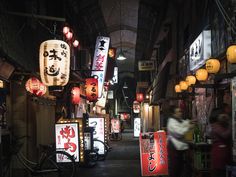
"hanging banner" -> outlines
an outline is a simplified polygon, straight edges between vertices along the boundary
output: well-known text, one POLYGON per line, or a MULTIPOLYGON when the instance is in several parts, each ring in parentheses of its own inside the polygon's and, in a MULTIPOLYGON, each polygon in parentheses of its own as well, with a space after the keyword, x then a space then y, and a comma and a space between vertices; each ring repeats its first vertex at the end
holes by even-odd
POLYGON ((92 71, 91 76, 96 76, 98 79, 98 97, 101 97, 102 95, 102 91, 103 89, 106 72, 107 66, 107 58, 109 46, 110 38, 108 37, 98 36, 96 42, 95 51, 93 61, 92 71))
POLYGON ((115 118, 111 119, 111 132, 114 133, 120 133, 120 120, 118 119, 113 119, 115 118))
POLYGON ((163 131, 159 131, 157 132, 150 132, 142 134, 140 134, 139 141, 140 145, 140 149, 141 167, 142 176, 153 176, 164 175, 168 175, 168 163, 167 148, 167 144, 166 133, 163 131))
MULTIPOLYGON (((89 127, 94 127, 94 129, 93 138, 99 140, 103 142, 105 142, 105 126, 104 117, 99 117, 97 118, 89 118, 89 127)), ((94 148, 95 148, 99 149, 98 154, 103 155, 105 154, 105 148, 103 144, 96 141, 94 143, 94 148)))
MULTIPOLYGON (((56 145, 56 150, 64 151, 68 153, 75 158, 75 162, 79 162, 79 143, 78 128, 78 124, 76 123, 61 123, 59 124, 55 124, 56 145)), ((71 161, 65 158, 59 157, 57 158, 57 162, 69 162, 71 161)))
POLYGON ((141 119, 139 118, 134 118, 134 137, 139 137, 141 130, 141 119))

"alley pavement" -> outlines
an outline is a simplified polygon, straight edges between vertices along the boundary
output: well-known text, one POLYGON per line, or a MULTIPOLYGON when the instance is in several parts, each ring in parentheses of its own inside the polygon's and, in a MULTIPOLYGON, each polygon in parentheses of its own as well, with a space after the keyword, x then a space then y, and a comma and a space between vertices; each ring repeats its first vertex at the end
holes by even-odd
POLYGON ((126 129, 122 134, 122 140, 118 141, 110 141, 109 144, 112 148, 112 149, 108 154, 105 160, 103 161, 98 161, 96 165, 93 167, 88 168, 84 167, 81 167, 78 169, 76 177, 122 177, 140 177, 141 175, 140 165, 139 144, 138 138, 133 138, 133 130, 129 129, 126 129))

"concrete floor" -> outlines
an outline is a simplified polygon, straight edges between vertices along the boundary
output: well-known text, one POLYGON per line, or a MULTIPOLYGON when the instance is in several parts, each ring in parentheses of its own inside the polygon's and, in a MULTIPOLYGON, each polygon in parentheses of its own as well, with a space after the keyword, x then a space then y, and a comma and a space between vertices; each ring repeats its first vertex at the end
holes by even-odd
POLYGON ((120 141, 111 141, 109 145, 113 148, 112 149, 108 154, 106 160, 97 162, 96 166, 95 166, 91 168, 87 168, 81 167, 79 168, 76 176, 85 177, 140 177, 141 175, 140 163, 139 148, 139 143, 138 138, 133 138, 133 131, 131 130, 125 130, 122 134, 122 140, 120 141))

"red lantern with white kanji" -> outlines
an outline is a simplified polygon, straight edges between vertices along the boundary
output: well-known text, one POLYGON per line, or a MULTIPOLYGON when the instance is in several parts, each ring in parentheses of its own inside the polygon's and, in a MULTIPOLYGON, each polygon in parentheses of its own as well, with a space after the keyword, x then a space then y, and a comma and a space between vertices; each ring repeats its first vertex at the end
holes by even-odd
POLYGON ((65 42, 61 40, 48 40, 41 43, 40 48, 39 56, 40 72, 40 76, 43 83, 47 86, 64 86, 68 83, 70 72, 70 49, 69 45, 65 42))
POLYGON ((90 102, 97 101, 98 95, 98 80, 95 78, 88 78, 87 77, 85 86, 86 92, 86 94, 87 100, 92 101, 90 102))
POLYGON ((29 79, 28 79, 25 85, 26 90, 31 93, 34 94, 36 94, 40 88, 40 83, 41 83, 37 78, 33 77, 29 79))
POLYGON ((41 81, 39 85, 39 89, 35 94, 38 96, 42 96, 46 93, 47 89, 45 85, 44 85, 41 81))
POLYGON ((136 100, 139 102, 143 102, 144 99, 143 94, 144 93, 136 93, 136 100))
POLYGON ((79 104, 80 102, 80 88, 78 87, 73 87, 71 91, 71 100, 73 104, 79 104))

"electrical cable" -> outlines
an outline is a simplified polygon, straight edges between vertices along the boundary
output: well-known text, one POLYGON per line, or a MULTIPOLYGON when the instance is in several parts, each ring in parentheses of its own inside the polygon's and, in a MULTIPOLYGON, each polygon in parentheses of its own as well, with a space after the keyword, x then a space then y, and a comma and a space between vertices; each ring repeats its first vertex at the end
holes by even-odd
POLYGON ((131 109, 132 108, 128 103, 126 99, 126 98, 123 88, 122 89, 122 94, 124 98, 125 102, 127 106, 127 107, 131 109))
POLYGON ((235 34, 236 34, 236 28, 232 21, 223 7, 220 1, 219 0, 215 0, 215 2, 219 10, 228 26, 231 27, 232 32, 235 34))

